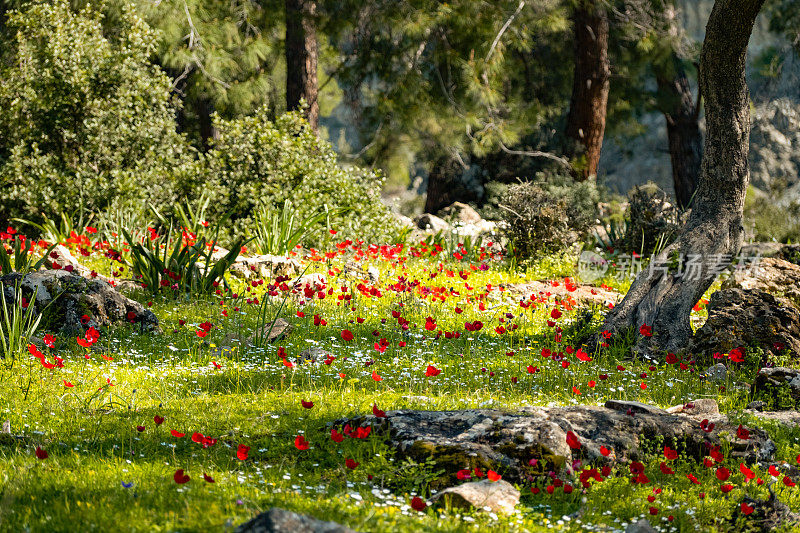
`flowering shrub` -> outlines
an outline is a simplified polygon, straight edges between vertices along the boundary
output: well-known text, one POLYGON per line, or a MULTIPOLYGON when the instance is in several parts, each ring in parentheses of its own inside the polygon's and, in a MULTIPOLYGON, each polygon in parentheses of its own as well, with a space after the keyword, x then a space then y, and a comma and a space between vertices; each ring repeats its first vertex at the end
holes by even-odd
POLYGON ((329 143, 319 138, 309 127, 299 112, 286 113, 271 122, 267 107, 262 107, 254 115, 235 120, 217 120, 219 136, 207 158, 207 178, 205 187, 216 194, 213 204, 217 214, 230 213, 235 234, 243 235, 254 225, 256 207, 261 203, 271 210, 280 211, 287 199, 293 202, 298 220, 307 219, 326 205, 332 215, 315 223, 303 245, 320 245, 331 227, 346 236, 368 239, 382 239, 388 236, 393 223, 388 210, 378 196, 384 179, 376 173, 355 168, 344 169, 338 164, 336 154, 329 143))

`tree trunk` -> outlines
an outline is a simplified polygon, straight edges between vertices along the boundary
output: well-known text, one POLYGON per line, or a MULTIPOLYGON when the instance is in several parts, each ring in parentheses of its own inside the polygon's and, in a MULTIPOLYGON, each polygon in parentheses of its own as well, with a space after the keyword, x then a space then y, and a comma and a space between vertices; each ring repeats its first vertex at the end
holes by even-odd
POLYGON ((566 128, 567 145, 565 150, 570 159, 578 154, 578 148, 582 147, 585 161, 576 172, 575 179, 582 181, 597 175, 598 166, 604 134, 609 87, 610 67, 608 53, 609 23, 605 9, 599 5, 602 0, 580 0, 572 15, 575 39, 575 62, 572 93, 566 128))
POLYGON ((624 331, 632 327, 637 329, 637 351, 652 356, 655 349, 677 352, 688 348, 692 335, 689 318, 692 308, 717 277, 719 262, 727 262, 740 251, 743 235, 742 219, 745 193, 749 178, 748 159, 750 123, 749 110, 749 93, 745 78, 745 63, 748 43, 755 19, 765 0, 716 0, 708 21, 701 57, 699 81, 706 108, 706 137, 700 177, 690 217, 677 240, 651 261, 652 269, 645 269, 637 277, 622 302, 608 313, 604 328, 613 333, 624 331), (697 266, 694 270, 676 268, 681 260, 688 261, 694 259, 697 266), (642 324, 652 327, 652 338, 639 334, 642 324))
POLYGON ((215 110, 213 101, 209 97, 203 96, 197 99, 196 106, 199 124, 199 132, 203 151, 206 152, 210 149, 214 141, 218 139, 219 133, 213 122, 213 114, 215 110))
POLYGON ((314 131, 318 131, 319 110, 318 99, 317 64, 317 43, 315 26, 316 6, 316 0, 285 0, 286 18, 286 27, 285 52, 287 68, 286 97, 287 109, 291 110, 298 109, 301 99, 305 100, 307 104, 306 116, 310 125, 314 131))
POLYGON ((662 103, 661 108, 666 120, 670 158, 671 159, 674 189, 678 205, 683 208, 689 207, 700 176, 703 151, 702 136, 699 126, 699 114, 701 102, 699 96, 695 104, 686 72, 679 58, 673 53, 666 68, 656 70, 656 78, 662 103))

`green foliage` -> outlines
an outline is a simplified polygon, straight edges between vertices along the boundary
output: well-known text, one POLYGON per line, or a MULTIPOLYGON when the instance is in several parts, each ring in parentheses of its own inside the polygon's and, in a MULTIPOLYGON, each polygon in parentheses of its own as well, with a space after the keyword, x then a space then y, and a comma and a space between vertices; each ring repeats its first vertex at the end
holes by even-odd
POLYGON ((4 360, 11 362, 24 352, 30 340, 38 328, 42 315, 36 315, 35 310, 36 291, 34 292, 30 301, 26 302, 18 285, 14 287, 14 299, 11 305, 7 304, 5 293, 5 286, 0 283, 0 301, 2 305, 2 316, 0 316, 0 354, 4 360))
POLYGON ((548 181, 540 174, 536 181, 520 183, 509 187, 500 204, 505 212, 505 235, 513 244, 514 253, 518 258, 525 259, 533 258, 536 254, 563 250, 586 236, 591 226, 596 221, 598 193, 594 184, 590 182, 569 184, 569 178, 556 176, 548 181))
POLYGON ((293 202, 297 219, 306 220, 315 215, 321 206, 329 206, 329 216, 316 221, 307 231, 308 245, 319 245, 329 238, 328 228, 336 229, 343 236, 371 239, 384 239, 390 236, 394 221, 379 195, 382 179, 378 174, 356 168, 345 169, 338 165, 337 157, 330 144, 316 136, 298 112, 285 113, 273 122, 268 119, 268 110, 262 106, 254 115, 231 121, 221 120, 217 122, 219 137, 207 158, 207 175, 205 187, 216 195, 212 204, 215 214, 230 213, 234 235, 245 235, 255 225, 258 206, 277 211, 283 208, 287 199, 293 202))
POLYGON ((174 201, 179 177, 191 167, 192 154, 185 141, 175 130, 174 111, 170 104, 171 83, 168 77, 149 61, 155 49, 153 32, 130 8, 126 8, 115 31, 107 35, 103 30, 100 14, 90 7, 78 12, 73 11, 66 0, 51 2, 33 2, 24 10, 11 15, 7 23, 17 36, 9 60, 4 63, 0 72, 0 179, 5 195, 0 210, 0 220, 18 216, 39 221, 42 212, 49 214, 65 212, 96 213, 115 205, 141 208, 147 201, 166 206, 174 201))
POLYGON ((745 200, 744 215, 744 226, 755 241, 796 242, 800 241, 800 202, 787 206, 777 205, 762 193, 757 192, 753 187, 749 187, 745 200))
POLYGON ((164 237, 144 238, 142 243, 135 241, 127 231, 123 232, 129 244, 133 272, 152 294, 181 295, 199 295, 212 293, 220 282, 227 286, 224 275, 237 258, 244 243, 242 239, 237 240, 226 254, 215 262, 211 261, 216 239, 209 242, 203 237, 191 244, 184 242, 183 236, 172 240, 171 229, 164 237))
POLYGON ((271 210, 265 206, 261 206, 257 209, 253 242, 258 252, 262 254, 285 255, 294 250, 296 246, 302 244, 303 240, 310 232, 312 228, 330 216, 326 204, 321 212, 312 214, 302 220, 296 221, 295 208, 291 200, 287 199, 284 203, 282 210, 278 212, 271 210))

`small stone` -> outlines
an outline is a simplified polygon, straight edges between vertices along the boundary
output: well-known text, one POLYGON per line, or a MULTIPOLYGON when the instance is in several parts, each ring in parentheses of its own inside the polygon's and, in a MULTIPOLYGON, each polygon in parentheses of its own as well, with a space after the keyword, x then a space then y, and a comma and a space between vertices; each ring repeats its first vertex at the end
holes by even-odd
POLYGON ((722 363, 718 363, 706 369, 705 373, 707 377, 710 381, 717 382, 724 381, 727 379, 727 375, 728 371, 726 366, 722 363))
POLYGON ((431 502, 447 501, 454 507, 467 508, 474 508, 480 510, 488 509, 492 512, 506 514, 511 514, 519 502, 520 492, 512 485, 503 479, 493 482, 485 479, 480 481, 465 483, 454 487, 450 487, 436 494, 431 498, 431 502))
POLYGON ((655 533, 656 531, 649 522, 648 520, 643 518, 637 522, 629 524, 625 529, 625 533, 655 533))
POLYGON ((287 321, 281 318, 277 318, 273 325, 271 321, 255 331, 253 335, 248 338, 248 342, 255 345, 261 342, 262 339, 269 343, 270 343, 283 338, 293 331, 293 326, 287 321))
POLYGON ((760 412, 764 410, 764 405, 765 405, 763 401, 752 401, 747 405, 747 409, 752 410, 754 410, 760 412))
POLYGON ((319 520, 309 516, 303 515, 278 508, 272 508, 236 528, 235 533, 356 533, 352 529, 334 522, 319 520))
POLYGON ((433 233, 449 231, 451 228, 449 224, 442 219, 432 214, 425 213, 416 218, 415 222, 418 228, 423 230, 432 231, 433 233))
POLYGON ((608 400, 604 405, 606 408, 626 413, 630 411, 634 413, 665 414, 665 410, 657 407, 634 401, 612 400, 608 400))

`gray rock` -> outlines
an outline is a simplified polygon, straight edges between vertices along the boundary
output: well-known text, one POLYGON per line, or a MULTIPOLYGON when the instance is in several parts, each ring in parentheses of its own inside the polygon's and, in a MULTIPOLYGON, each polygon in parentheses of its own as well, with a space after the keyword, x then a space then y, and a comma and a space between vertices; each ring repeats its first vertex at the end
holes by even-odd
POLYGON ((270 255, 259 255, 250 257, 240 255, 230 268, 231 275, 247 280, 253 277, 270 278, 274 278, 278 276, 296 276, 301 270, 301 266, 299 261, 293 258, 270 255))
POLYGON ((274 325, 271 320, 259 328, 248 338, 248 342, 254 345, 257 345, 263 341, 270 343, 283 338, 289 334, 293 329, 292 324, 282 318, 278 318, 274 321, 274 325))
POLYGON ((643 518, 637 522, 629 524, 625 529, 625 533, 655 533, 656 531, 649 522, 648 520, 643 518))
POLYGON ((669 408, 667 411, 671 413, 681 413, 690 416, 708 418, 720 415, 719 407, 716 400, 703 398, 705 399, 695 399, 682 405, 669 408))
POLYGON ((747 410, 751 410, 761 412, 764 410, 764 402, 762 401, 751 401, 747 406, 747 410))
POLYGON ((748 531, 772 532, 777 530, 784 531, 794 530, 800 522, 800 515, 791 511, 787 505, 777 499, 772 487, 768 486, 770 495, 767 500, 756 500, 749 496, 743 497, 743 502, 753 508, 752 514, 744 515, 739 505, 730 521, 741 528, 741 520, 749 527, 748 531))
POLYGON ((634 413, 645 413, 657 415, 666 413, 666 411, 660 408, 635 401, 613 400, 613 399, 605 402, 604 407, 627 414, 634 413))
POLYGON ((478 212, 470 206, 461 202, 454 202, 454 203, 440 210, 439 213, 443 218, 448 219, 453 222, 458 222, 462 224, 473 224, 478 223, 483 219, 478 212))
POLYGON ((430 498, 433 503, 446 503, 454 507, 467 509, 472 508, 494 512, 500 514, 512 514, 520 499, 520 493, 513 485, 502 479, 495 482, 485 479, 477 482, 469 482, 445 489, 430 498))
MULTIPOLYGON (((400 456, 422 461, 432 458, 446 473, 432 484, 433 488, 445 488, 460 483, 455 474, 460 470, 478 468, 500 472, 506 481, 525 483, 552 470, 557 471, 575 460, 605 464, 643 459, 650 441, 657 437, 673 448, 683 446, 689 456, 701 461, 707 450, 706 445, 719 443, 718 432, 735 433, 737 425, 731 425, 724 416, 708 417, 716 426, 714 431, 707 433, 702 430, 696 418, 682 414, 672 414, 652 406, 614 403, 625 411, 596 406, 528 407, 512 413, 489 409, 472 409, 453 411, 399 410, 386 412, 386 418, 377 418, 371 415, 335 421, 331 425, 373 426, 375 432, 384 434, 400 456), (572 431, 581 443, 580 449, 574 450, 567 445, 567 431, 572 431), (601 445, 615 452, 607 458, 600 452, 601 445), (626 410, 637 408, 635 416, 628 415, 626 410)), ((769 436, 761 429, 751 429, 749 440, 733 442, 732 456, 745 461, 753 461, 761 456, 769 436)))
POLYGON ((800 304, 800 266, 779 258, 768 257, 761 259, 750 268, 735 270, 732 276, 723 282, 722 288, 759 289, 774 295, 784 296, 789 299, 796 305, 800 304))
POLYGON ((435 233, 442 231, 449 231, 451 228, 449 224, 437 216, 428 213, 424 213, 415 219, 416 224, 419 229, 431 231, 435 233))
POLYGON ((159 331, 158 319, 152 312, 139 303, 124 296, 105 281, 86 279, 78 274, 64 270, 42 270, 24 275, 13 273, 0 277, 0 284, 3 288, 3 294, 10 304, 14 299, 14 287, 18 284, 26 298, 30 300, 36 291, 35 312, 40 313, 46 309, 45 319, 55 325, 61 325, 61 331, 72 333, 82 332, 89 327, 98 327, 124 323, 133 323, 148 331, 159 331), (81 320, 84 314, 89 316, 89 321, 84 324, 81 320))
POLYGON ((237 527, 235 533, 356 533, 352 529, 334 522, 319 520, 309 516, 303 515, 278 508, 272 508, 260 514, 251 520, 237 527))
POLYGON ((712 294, 708 309, 708 320, 695 334, 689 351, 697 356, 699 361, 709 361, 715 352, 726 353, 735 348, 750 346, 759 346, 764 349, 767 355, 778 355, 787 349, 796 356, 800 354, 800 311, 787 300, 758 289, 724 289, 712 294))
POLYGON ((724 363, 718 363, 713 365, 706 369, 705 373, 707 377, 710 381, 717 382, 726 381, 728 374, 728 369, 724 363))

